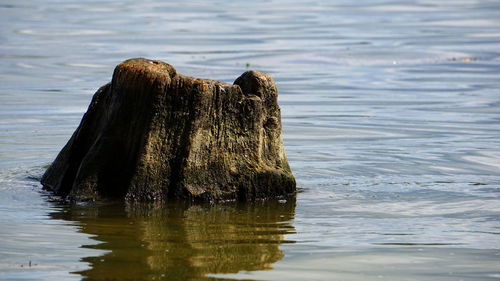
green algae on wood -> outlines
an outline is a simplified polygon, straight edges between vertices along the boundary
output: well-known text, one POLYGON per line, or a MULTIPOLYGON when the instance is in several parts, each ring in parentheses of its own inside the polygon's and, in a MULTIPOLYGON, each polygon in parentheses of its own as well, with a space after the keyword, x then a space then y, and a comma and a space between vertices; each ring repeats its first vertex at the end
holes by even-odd
POLYGON ((71 200, 84 201, 111 198, 123 198, 129 201, 165 201, 173 199, 208 201, 237 200, 243 201, 284 196, 296 192, 296 184, 285 155, 282 137, 281 116, 277 100, 277 89, 271 75, 253 71, 244 72, 233 84, 181 75, 170 65, 161 61, 138 58, 125 61, 116 67, 111 82, 101 87, 95 94, 89 107, 76 131, 43 176, 41 181, 45 188, 71 200))

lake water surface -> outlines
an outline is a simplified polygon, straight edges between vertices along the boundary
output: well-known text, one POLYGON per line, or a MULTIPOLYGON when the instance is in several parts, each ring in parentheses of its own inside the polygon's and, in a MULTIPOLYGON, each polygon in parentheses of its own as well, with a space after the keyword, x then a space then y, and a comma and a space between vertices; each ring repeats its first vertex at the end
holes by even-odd
POLYGON ((146 1, 0 0, 0 280, 317 280, 500 280, 500 2, 484 0, 431 1, 421 0, 328 1, 324 0, 197 1, 193 3, 153 0, 146 1), (182 74, 231 82, 249 68, 272 74, 278 86, 286 153, 301 192, 295 199, 214 206, 176 204, 162 207, 143 205, 104 204, 70 206, 61 203, 42 191, 38 179, 75 130, 95 91, 110 80, 114 66, 131 57, 145 57, 169 62, 182 74))

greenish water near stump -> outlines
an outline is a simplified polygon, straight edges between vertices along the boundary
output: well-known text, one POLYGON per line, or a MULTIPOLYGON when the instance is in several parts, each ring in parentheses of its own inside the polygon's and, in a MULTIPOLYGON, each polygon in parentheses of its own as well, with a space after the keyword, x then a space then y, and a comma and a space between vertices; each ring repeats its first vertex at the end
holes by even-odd
POLYGON ((65 206, 57 212, 50 214, 53 219, 68 221, 77 226, 82 233, 89 234, 100 243, 81 246, 85 248, 101 250, 107 252, 101 256, 87 257, 81 260, 89 264, 90 269, 74 272, 90 280, 105 279, 126 279, 173 280, 204 277, 209 273, 236 273, 240 271, 271 270, 273 264, 283 258, 285 254, 278 248, 283 243, 295 243, 284 236, 295 232, 290 220, 294 217, 295 197, 287 200, 259 202, 247 204, 201 205, 172 204, 167 206, 159 207, 144 205, 128 205, 107 203, 90 206, 65 206))

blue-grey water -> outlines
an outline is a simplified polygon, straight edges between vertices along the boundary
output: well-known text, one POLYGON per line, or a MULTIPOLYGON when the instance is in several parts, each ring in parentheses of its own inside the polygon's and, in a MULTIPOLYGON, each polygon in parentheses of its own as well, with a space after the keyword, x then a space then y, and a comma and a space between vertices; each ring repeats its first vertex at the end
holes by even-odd
POLYGON ((332 1, 316 0, 197 1, 193 2, 151 0, 147 1, 0 0, 0 280, 97 280, 102 279, 193 280, 500 280, 500 2, 496 0, 429 1, 425 0, 332 1), (167 61, 183 74, 231 82, 249 68, 272 74, 278 86, 286 154, 301 191, 296 200, 221 206, 168 206, 161 208, 118 206, 70 206, 57 202, 42 190, 37 180, 76 129, 96 89, 110 80, 114 65, 134 56, 167 61))

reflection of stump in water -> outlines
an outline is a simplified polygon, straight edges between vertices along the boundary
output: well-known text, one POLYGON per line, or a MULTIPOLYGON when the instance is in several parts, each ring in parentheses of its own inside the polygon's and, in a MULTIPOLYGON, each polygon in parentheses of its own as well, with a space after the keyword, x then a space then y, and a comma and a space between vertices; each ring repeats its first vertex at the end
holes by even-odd
POLYGON ((178 262, 186 263, 189 276, 202 276, 207 273, 235 273, 242 270, 259 270, 272 269, 271 265, 282 258, 283 254, 279 249, 278 245, 284 242, 284 234, 289 233, 290 229, 280 222, 292 220, 293 216, 294 203, 280 204, 272 204, 268 202, 242 206, 220 206, 208 207, 192 206, 183 212, 184 216, 178 231, 171 231, 167 230, 170 226, 163 221, 164 215, 152 215, 158 219, 149 219, 145 224, 145 235, 144 240, 148 242, 150 249, 155 253, 149 259, 149 263, 153 271, 169 272, 173 273, 178 270, 178 262))
POLYGON ((71 207, 66 214, 61 213, 53 214, 54 217, 78 221, 81 231, 95 236, 101 244, 86 247, 111 251, 101 256, 83 258, 92 268, 78 273, 89 279, 118 279, 122 278, 137 279, 181 279, 202 277, 209 273, 234 273, 244 270, 248 271, 271 269, 273 264, 284 256, 279 248, 280 244, 288 242, 284 240, 284 234, 291 233, 294 229, 289 222, 293 219, 296 199, 291 199, 286 203, 282 204, 275 201, 259 202, 248 204, 232 204, 216 206, 182 206, 178 205, 160 208, 129 206, 125 212, 122 206, 103 206, 95 208, 83 207, 71 207))

